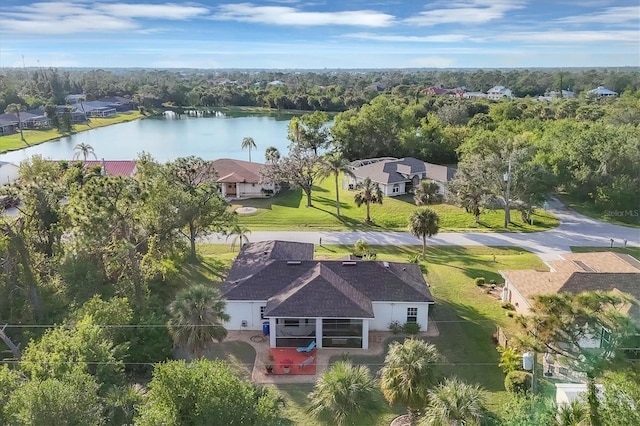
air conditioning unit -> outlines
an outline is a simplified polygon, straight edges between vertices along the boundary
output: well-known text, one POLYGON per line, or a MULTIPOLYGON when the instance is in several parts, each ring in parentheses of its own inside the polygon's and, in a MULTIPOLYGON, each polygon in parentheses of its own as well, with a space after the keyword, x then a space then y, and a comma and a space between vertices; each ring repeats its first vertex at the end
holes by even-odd
POLYGON ((245 328, 249 325, 248 324, 247 320, 242 320, 241 323, 241 327, 245 328))

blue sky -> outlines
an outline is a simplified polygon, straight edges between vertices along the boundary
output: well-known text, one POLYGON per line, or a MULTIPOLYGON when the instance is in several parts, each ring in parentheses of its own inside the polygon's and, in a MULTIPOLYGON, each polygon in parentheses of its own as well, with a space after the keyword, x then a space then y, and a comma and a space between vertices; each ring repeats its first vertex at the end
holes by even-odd
POLYGON ((286 0, 185 2, 141 1, 54 1, 4 0, 0 12, 0 66, 118 67, 205 68, 393 68, 420 67, 457 68, 640 66, 640 3, 636 0, 443 0, 421 1, 381 0, 304 1, 286 0))

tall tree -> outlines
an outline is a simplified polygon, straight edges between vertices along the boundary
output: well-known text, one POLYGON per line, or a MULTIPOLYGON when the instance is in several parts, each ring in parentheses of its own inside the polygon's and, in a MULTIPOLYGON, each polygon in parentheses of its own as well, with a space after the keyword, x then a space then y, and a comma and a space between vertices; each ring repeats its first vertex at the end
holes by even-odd
POLYGON ((162 425, 170 426, 219 424, 232 426, 251 425, 273 426, 282 424, 278 406, 274 393, 268 389, 259 389, 234 375, 230 367, 222 361, 197 360, 187 364, 183 361, 173 361, 157 364, 154 369, 153 377, 150 383, 146 402, 140 409, 140 414, 135 420, 135 424, 143 426, 162 425))
POLYGON ((249 153, 249 160, 251 163, 251 150, 257 148, 256 144, 253 138, 249 137, 245 137, 242 141, 241 147, 243 150, 247 149, 249 153))
POLYGON ((465 425, 480 424, 485 415, 484 400, 481 389, 476 385, 470 385, 461 381, 456 378, 451 379, 445 379, 445 381, 429 392, 429 401, 419 426, 460 426, 465 425))
POLYGON ((196 358, 201 357, 208 343, 214 340, 221 341, 227 336, 227 331, 222 324, 230 319, 229 315, 225 312, 225 303, 214 288, 202 285, 194 285, 178 293, 175 299, 169 306, 170 319, 168 323, 169 331, 176 345, 188 347, 196 358))
POLYGON ((251 232, 247 227, 237 224, 233 227, 227 233, 227 239, 232 238, 231 245, 232 251, 236 245, 241 249, 243 245, 249 243, 249 240, 248 236, 251 232))
POLYGON ((265 153, 265 161, 268 163, 273 163, 277 162, 280 158, 281 156, 279 151, 276 147, 272 146, 270 146, 266 148, 265 153))
POLYGON ((197 237, 211 230, 219 231, 233 225, 235 216, 227 211, 228 206, 221 194, 219 187, 215 182, 217 174, 211 162, 193 156, 178 159, 167 164, 163 169, 164 176, 173 192, 175 190, 175 217, 180 228, 184 227, 188 230, 184 233, 190 243, 190 261, 196 261, 196 241, 197 237))
POLYGON ((340 152, 336 152, 323 156, 323 160, 319 167, 320 177, 324 180, 333 174, 335 181, 336 203, 337 216, 340 217, 340 205, 339 194, 340 190, 339 183, 339 176, 342 174, 346 176, 354 176, 354 175, 350 167, 350 162, 344 158, 340 152))
POLYGON ((312 191, 314 183, 320 178, 320 166, 322 159, 309 150, 302 149, 298 147, 293 147, 288 157, 284 157, 273 163, 265 165, 261 170, 261 180, 271 183, 275 183, 286 182, 294 188, 299 188, 303 190, 307 197, 307 207, 312 207, 312 191))
POLYGON ((292 144, 292 148, 297 147, 301 149, 312 150, 317 157, 319 150, 326 148, 330 142, 329 136, 330 136, 329 130, 325 127, 329 119, 328 115, 324 112, 316 111, 311 114, 305 114, 299 117, 293 117, 290 122, 289 127, 288 137, 292 144))
POLYGON ((368 368, 362 365, 354 365, 347 361, 339 361, 331 366, 316 382, 313 392, 309 394, 310 405, 309 409, 312 415, 329 423, 342 426, 355 424, 365 420, 372 422, 381 407, 377 385, 368 368))
POLYGON ((440 193, 440 188, 438 184, 434 181, 426 179, 427 180, 422 180, 418 186, 415 190, 414 201, 417 206, 436 204, 442 200, 442 196, 440 193))
POLYGON ((422 239, 422 257, 425 258, 426 254, 426 241, 427 237, 431 237, 437 234, 439 230, 439 217, 435 211, 427 208, 418 209, 411 214, 409 218, 409 230, 411 234, 422 239))
POLYGON ((378 183, 374 182, 368 177, 356 185, 356 189, 359 191, 354 197, 355 204, 359 207, 364 203, 366 206, 366 216, 365 223, 371 223, 372 221, 370 215, 370 206, 372 203, 381 204, 383 203, 383 194, 378 183))
POLYGON ((607 368, 621 356, 622 343, 633 329, 628 317, 622 314, 618 309, 626 303, 630 303, 628 298, 617 294, 595 291, 576 294, 562 293, 551 295, 535 295, 530 315, 518 317, 519 323, 525 333, 520 338, 524 347, 531 348, 539 352, 546 352, 558 357, 565 362, 575 371, 587 375, 587 398, 590 422, 594 426, 602 425, 595 380, 607 368), (607 331, 607 343, 598 348, 593 348, 584 342, 601 337, 607 331))
POLYGON ((412 425, 414 423, 420 410, 426 406, 429 400, 429 390, 436 382, 436 376, 435 365, 441 358, 435 346, 422 340, 414 339, 407 339, 402 344, 397 342, 390 345, 381 373, 380 385, 384 396, 391 405, 406 405, 412 425))
POLYGON ((24 137, 23 132, 23 127, 20 115, 20 112, 25 112, 25 107, 21 104, 17 103, 13 103, 8 105, 5 109, 5 113, 15 114, 18 121, 18 126, 20 134, 21 140, 23 142, 28 146, 30 146, 24 137))
POLYGON ((609 374, 603 379, 602 417, 606 426, 625 425, 631 425, 640 424, 640 395, 640 372, 637 366, 634 368, 628 368, 625 370, 609 374))
POLYGON ((85 162, 91 154, 97 161, 97 157, 92 146, 88 144, 84 143, 80 143, 75 145, 74 149, 75 153, 73 157, 74 160, 82 158, 85 162))

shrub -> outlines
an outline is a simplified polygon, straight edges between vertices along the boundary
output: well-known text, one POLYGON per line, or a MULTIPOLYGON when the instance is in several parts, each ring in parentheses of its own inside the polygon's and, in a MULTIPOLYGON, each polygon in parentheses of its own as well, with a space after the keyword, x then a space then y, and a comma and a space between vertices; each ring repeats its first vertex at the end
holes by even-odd
POLYGON ((393 332, 395 334, 397 334, 403 331, 403 327, 401 323, 398 321, 392 321, 389 325, 389 330, 393 332))
POLYGON ((501 307, 508 310, 513 311, 515 310, 515 307, 509 302, 506 302, 502 303, 501 307))
POLYGON ((495 279, 493 279, 489 281, 490 284, 495 285, 497 283, 495 279))
POLYGON ((403 327, 403 331, 408 334, 413 334, 411 335, 417 334, 420 330, 420 325, 417 323, 405 323, 403 327))
POLYGON ((502 369, 505 374, 509 374, 510 372, 515 371, 519 369, 521 365, 521 357, 519 353, 513 348, 508 346, 506 347, 498 346, 497 349, 500 355, 500 360, 498 366, 502 369))
POLYGON ((511 393, 522 394, 528 393, 531 388, 532 378, 532 374, 524 371, 510 371, 505 378, 504 386, 506 390, 511 393))
POLYGON ((485 278, 483 277, 479 277, 475 278, 475 283, 477 286, 481 286, 485 284, 485 278))

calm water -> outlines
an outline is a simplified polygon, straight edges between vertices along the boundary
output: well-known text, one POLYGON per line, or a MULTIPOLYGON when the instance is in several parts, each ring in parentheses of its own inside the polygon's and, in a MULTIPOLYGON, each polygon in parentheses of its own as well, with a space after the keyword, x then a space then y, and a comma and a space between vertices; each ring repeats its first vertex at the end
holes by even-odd
POLYGON ((284 156, 288 151, 287 130, 291 115, 265 116, 226 116, 173 119, 167 118, 151 118, 94 129, 21 150, 0 155, 0 160, 17 163, 35 154, 54 160, 72 160, 74 153, 74 146, 80 143, 86 143, 92 146, 98 158, 109 160, 122 160, 135 159, 142 151, 149 152, 157 161, 166 161, 185 156, 194 155, 209 160, 228 158, 248 160, 248 151, 241 149, 241 143, 244 137, 253 137, 258 149, 250 151, 252 160, 258 162, 264 162, 265 149, 270 146, 276 146, 284 156))

